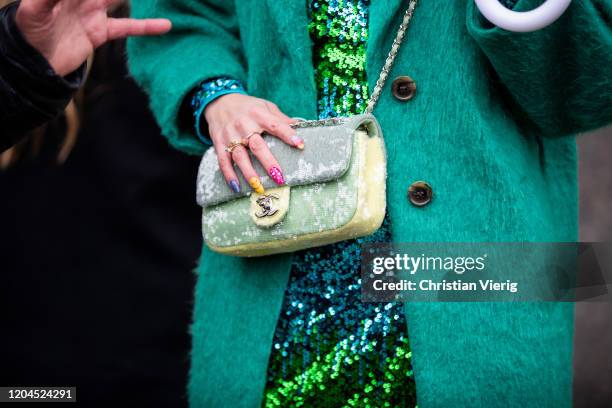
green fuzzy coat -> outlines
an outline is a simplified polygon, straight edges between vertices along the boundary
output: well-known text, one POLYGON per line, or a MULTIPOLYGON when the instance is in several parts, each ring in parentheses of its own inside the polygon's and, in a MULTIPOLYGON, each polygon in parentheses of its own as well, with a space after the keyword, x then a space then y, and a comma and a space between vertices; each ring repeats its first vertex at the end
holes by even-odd
MULTIPOLYGON (((406 103, 394 99, 388 82, 375 112, 383 128, 388 152, 388 206, 395 242, 450 242, 575 241, 577 237, 577 167, 574 134, 606 124, 612 119, 612 6, 610 0, 574 0, 566 14, 552 26, 534 33, 516 34, 493 28, 483 21, 471 0, 421 0, 389 79, 408 74, 417 82, 417 97, 406 103), (425 180, 434 187, 435 201, 423 208, 412 207, 406 196, 407 187, 416 180, 425 180)), ((178 127, 177 113, 186 94, 202 80, 224 75, 243 80, 251 94, 274 102, 290 116, 316 118, 316 97, 305 0, 217 0, 139 0, 131 3, 135 17, 167 17, 173 21, 173 32, 163 37, 133 39, 129 45, 130 71, 151 96, 151 107, 171 144, 187 152, 200 155, 206 148, 190 132, 178 127)), ((419 407, 572 406, 573 305, 548 303, 406 303, 419 407)), ((289 273, 291 255, 242 260, 202 250, 195 300, 192 364, 188 395, 192 407, 256 407, 260 406, 273 334, 289 273)), ((367 52, 367 73, 372 90, 408 1, 373 0, 370 9, 370 33, 367 52)), ((518 9, 532 8, 539 0, 519 0, 518 9)))

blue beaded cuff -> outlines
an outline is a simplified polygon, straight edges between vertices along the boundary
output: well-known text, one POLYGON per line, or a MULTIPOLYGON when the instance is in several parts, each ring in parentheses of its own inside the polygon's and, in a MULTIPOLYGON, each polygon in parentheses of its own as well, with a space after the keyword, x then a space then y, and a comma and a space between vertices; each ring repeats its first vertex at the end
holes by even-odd
POLYGON ((213 145, 208 135, 207 129, 201 129, 201 117, 207 105, 217 98, 226 94, 235 93, 247 94, 240 81, 230 78, 222 77, 211 80, 202 82, 196 90, 192 99, 191 104, 195 124, 194 129, 197 136, 204 144, 213 145))

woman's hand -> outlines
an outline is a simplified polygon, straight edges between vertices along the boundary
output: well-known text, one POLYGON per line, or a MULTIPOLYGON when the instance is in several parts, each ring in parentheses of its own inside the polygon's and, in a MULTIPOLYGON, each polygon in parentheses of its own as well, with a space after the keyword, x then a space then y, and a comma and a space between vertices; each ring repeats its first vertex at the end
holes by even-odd
POLYGON ((163 34, 171 29, 171 22, 166 19, 155 19, 139 20, 126 18, 118 19, 107 17, 107 9, 115 4, 120 3, 120 0, 22 0, 16 12, 16 23, 27 41, 43 55, 57 74, 63 77, 80 67, 96 48, 111 40, 132 36, 151 35, 163 34))
POLYGON ((218 157, 220 168, 230 188, 235 192, 240 192, 240 185, 233 165, 234 161, 255 192, 263 193, 264 189, 258 176, 253 167, 246 146, 238 145, 229 153, 225 149, 233 143, 244 142, 266 170, 269 176, 279 185, 283 185, 285 181, 280 165, 269 149, 261 134, 265 132, 296 148, 304 149, 304 142, 296 134, 295 130, 288 125, 297 121, 281 112, 276 105, 268 101, 250 96, 235 93, 222 96, 210 103, 204 111, 205 117, 209 125, 209 131, 218 157))

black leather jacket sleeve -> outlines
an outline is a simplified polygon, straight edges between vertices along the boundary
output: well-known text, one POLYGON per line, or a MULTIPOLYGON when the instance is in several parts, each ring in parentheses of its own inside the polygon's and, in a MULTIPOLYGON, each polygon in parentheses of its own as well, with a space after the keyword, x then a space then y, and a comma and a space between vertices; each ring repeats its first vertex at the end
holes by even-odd
POLYGON ((83 81, 85 69, 84 65, 76 71, 63 78, 57 75, 44 57, 26 41, 15 23, 15 15, 17 7, 17 2, 0 9, 0 152, 4 151, 18 141, 28 131, 48 121, 61 113, 83 81))

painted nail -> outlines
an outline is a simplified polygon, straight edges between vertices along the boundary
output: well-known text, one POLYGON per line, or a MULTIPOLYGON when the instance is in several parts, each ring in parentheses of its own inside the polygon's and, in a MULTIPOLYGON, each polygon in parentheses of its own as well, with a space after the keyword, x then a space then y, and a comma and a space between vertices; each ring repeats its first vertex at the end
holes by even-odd
POLYGON ((305 149, 304 148, 304 140, 299 137, 295 135, 291 137, 291 140, 295 147, 296 147, 301 150, 305 149))
POLYGON ((269 175, 276 184, 281 185, 285 184, 285 180, 282 172, 278 167, 274 166, 269 169, 268 173, 269 175))
POLYGON ((234 179, 229 181, 229 185, 231 189, 234 193, 239 193, 240 191, 240 185, 237 180, 234 179))
POLYGON ((250 186, 254 189, 253 190, 259 194, 263 194, 265 191, 262 184, 261 183, 260 179, 257 177, 252 177, 249 181, 250 186))

